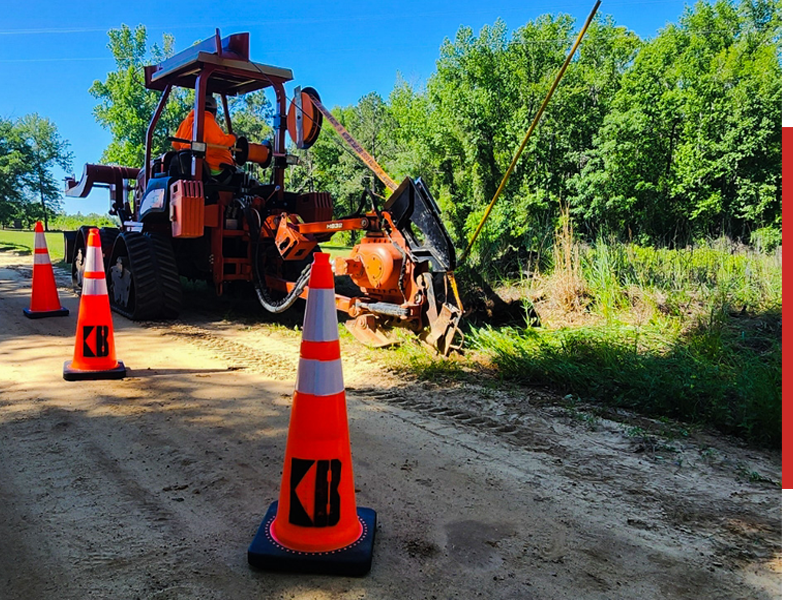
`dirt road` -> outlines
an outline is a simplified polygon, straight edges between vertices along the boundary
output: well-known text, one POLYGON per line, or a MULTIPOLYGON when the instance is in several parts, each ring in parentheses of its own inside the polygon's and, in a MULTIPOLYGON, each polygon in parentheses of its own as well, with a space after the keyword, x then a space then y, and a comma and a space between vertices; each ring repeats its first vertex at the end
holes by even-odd
POLYGON ((300 336, 290 329, 215 320, 195 306, 178 322, 140 325, 115 316, 117 354, 130 369, 123 381, 67 383, 62 378, 62 363, 71 357, 78 301, 72 293, 60 290, 71 317, 31 321, 21 315, 29 295, 30 257, 0 256, 0 599, 143 599, 346 598, 725 599, 780 598, 781 571, 780 455, 746 448, 708 433, 668 438, 650 435, 627 419, 622 423, 549 402, 545 393, 464 384, 446 388, 400 380, 381 366, 380 355, 344 340, 344 361, 358 503, 376 509, 379 521, 372 573, 359 579, 254 572, 247 565, 246 550, 270 501, 277 498, 300 336))

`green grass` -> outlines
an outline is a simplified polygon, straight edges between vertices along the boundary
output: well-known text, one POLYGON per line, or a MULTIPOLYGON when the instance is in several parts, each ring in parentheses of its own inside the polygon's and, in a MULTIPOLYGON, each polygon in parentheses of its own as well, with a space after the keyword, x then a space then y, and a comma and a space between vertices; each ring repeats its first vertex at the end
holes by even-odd
POLYGON ((328 242, 320 244, 320 247, 322 251, 329 254, 333 257, 345 257, 349 256, 352 249, 352 247, 348 246, 338 245, 328 242))
MULTIPOLYGON (((651 326, 639 328, 621 325, 570 329, 477 329, 470 338, 473 346, 487 352, 501 376, 525 385, 550 387, 607 405, 632 408, 650 416, 664 416, 694 423, 707 423, 725 433, 735 434, 753 442, 776 447, 780 446, 781 382, 781 351, 779 343, 769 335, 757 340, 742 337, 743 330, 732 318, 724 317, 715 322, 701 322, 695 328, 667 340, 664 332, 651 326)), ((774 328, 778 327, 779 315, 761 315, 761 321, 774 328)))
MULTIPOLYGON (((33 230, 0 230, 0 251, 14 251, 23 254, 29 254, 33 252, 34 236, 33 230)), ((64 261, 64 244, 62 231, 50 231, 45 234, 49 253, 53 264, 64 261)), ((321 244, 321 249, 334 257, 350 255, 351 247, 325 244, 321 244)))
MULTIPOLYGON (((32 254, 34 245, 34 232, 22 230, 0 230, 0 252, 5 251, 12 251, 24 254, 32 254)), ((63 262, 64 258, 64 247, 63 234, 60 232, 47 232, 45 235, 49 253, 53 263, 63 262)))
POLYGON ((57 215, 50 220, 49 225, 49 229, 54 230, 76 230, 85 225, 91 225, 97 227, 119 227, 119 221, 115 218, 107 214, 90 213, 86 215, 79 214, 73 215, 57 215))
MULTIPOLYGON (((494 329, 477 327, 468 338, 472 347, 488 356, 501 376, 528 385, 547 386, 608 405, 633 408, 645 414, 711 425, 722 432, 735 434, 754 443, 779 447, 781 436, 781 263, 779 252, 767 253, 736 245, 724 239, 681 250, 658 249, 602 241, 581 249, 582 285, 589 299, 583 314, 562 315, 544 299, 534 306, 541 316, 542 327, 494 329)), ((558 277, 558 273, 548 273, 542 279, 558 277)))
POLYGON ((421 342, 411 332, 397 328, 394 333, 400 343, 389 352, 384 354, 386 364, 395 371, 413 373, 414 378, 422 381, 463 380, 469 377, 465 369, 469 361, 459 361, 456 354, 446 358, 435 353, 432 348, 421 342))

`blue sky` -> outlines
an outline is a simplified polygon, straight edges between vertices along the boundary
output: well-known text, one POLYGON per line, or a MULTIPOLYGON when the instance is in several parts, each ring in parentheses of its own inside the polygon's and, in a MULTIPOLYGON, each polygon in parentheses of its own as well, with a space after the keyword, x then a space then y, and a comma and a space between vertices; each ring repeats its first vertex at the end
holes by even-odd
MULTIPOLYGON (((372 90, 387 97, 399 74, 413 83, 423 85, 434 69, 442 41, 463 25, 477 29, 500 18, 513 30, 544 13, 569 13, 581 24, 593 6, 593 0, 494 1, 428 2, 409 0, 378 3, 354 0, 342 6, 313 0, 301 3, 283 2, 140 1, 133 3, 95 0, 71 3, 49 0, 31 0, 5 4, 0 30, 0 74, 3 84, 0 94, 0 117, 15 118, 34 111, 53 120, 75 154, 74 172, 79 175, 85 162, 97 162, 111 136, 96 123, 91 112, 97 101, 87 92, 90 85, 115 67, 107 47, 107 31, 122 24, 147 26, 150 41, 159 41, 163 32, 174 34, 177 51, 208 37, 219 27, 224 35, 244 31, 251 32, 251 59, 293 69, 296 84, 315 86, 327 106, 352 104, 372 90)), ((599 10, 644 38, 652 37, 668 22, 677 22, 687 3, 683 0, 605 0, 599 10)), ((108 208, 107 193, 95 192, 90 198, 64 201, 67 212, 104 212, 108 208)))

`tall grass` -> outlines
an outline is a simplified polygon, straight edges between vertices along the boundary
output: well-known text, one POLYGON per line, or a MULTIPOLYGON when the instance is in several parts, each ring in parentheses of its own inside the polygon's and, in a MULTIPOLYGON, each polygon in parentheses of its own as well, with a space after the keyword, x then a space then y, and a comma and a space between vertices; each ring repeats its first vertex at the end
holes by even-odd
POLYGON ((631 407, 647 414, 709 424, 726 433, 733 433, 758 444, 780 445, 781 403, 781 248, 768 253, 720 239, 683 249, 650 248, 601 239, 591 246, 577 244, 570 227, 561 222, 554 236, 552 271, 535 273, 521 288, 525 292, 539 286, 529 303, 538 314, 537 327, 474 328, 468 338, 471 348, 488 356, 500 376, 528 385, 546 386, 609 405, 631 407))
POLYGON ((779 343, 767 340, 766 347, 755 349, 740 341, 737 329, 726 321, 698 323, 696 328, 671 339, 658 329, 620 326, 549 329, 501 329, 483 328, 473 332, 472 344, 489 353, 502 376, 526 385, 545 386, 610 405, 637 409, 643 413, 711 424, 722 432, 736 434, 754 442, 777 446, 780 442, 780 371, 781 357, 779 343))
POLYGON ((552 247, 552 256, 553 272, 547 283, 548 294, 561 309, 568 312, 582 310, 586 293, 581 260, 578 246, 575 243, 575 238, 572 223, 569 217, 569 206, 562 208, 562 215, 556 230, 552 247))

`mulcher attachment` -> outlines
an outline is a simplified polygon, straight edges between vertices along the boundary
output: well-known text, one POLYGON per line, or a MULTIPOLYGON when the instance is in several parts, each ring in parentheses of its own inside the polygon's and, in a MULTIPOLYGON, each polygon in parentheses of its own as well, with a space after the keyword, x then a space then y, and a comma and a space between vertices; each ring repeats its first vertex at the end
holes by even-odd
POLYGON ((391 215, 393 221, 402 234, 409 247, 412 260, 418 263, 428 262, 430 272, 421 275, 424 280, 420 287, 424 288, 427 301, 426 320, 430 330, 421 336, 423 340, 445 356, 449 353, 457 333, 462 311, 455 305, 447 301, 447 293, 437 294, 432 274, 440 274, 442 283, 456 267, 456 254, 454 246, 442 221, 439 208, 421 178, 414 181, 406 177, 388 200, 385 208, 391 215))
POLYGON ((455 270, 456 258, 455 248, 442 222, 439 209, 421 178, 413 181, 407 176, 394 192, 387 202, 385 208, 391 215, 392 219, 411 249, 412 260, 419 262, 430 261, 430 271, 435 272, 447 272, 455 270), (416 226, 418 235, 412 229, 411 224, 416 226))

